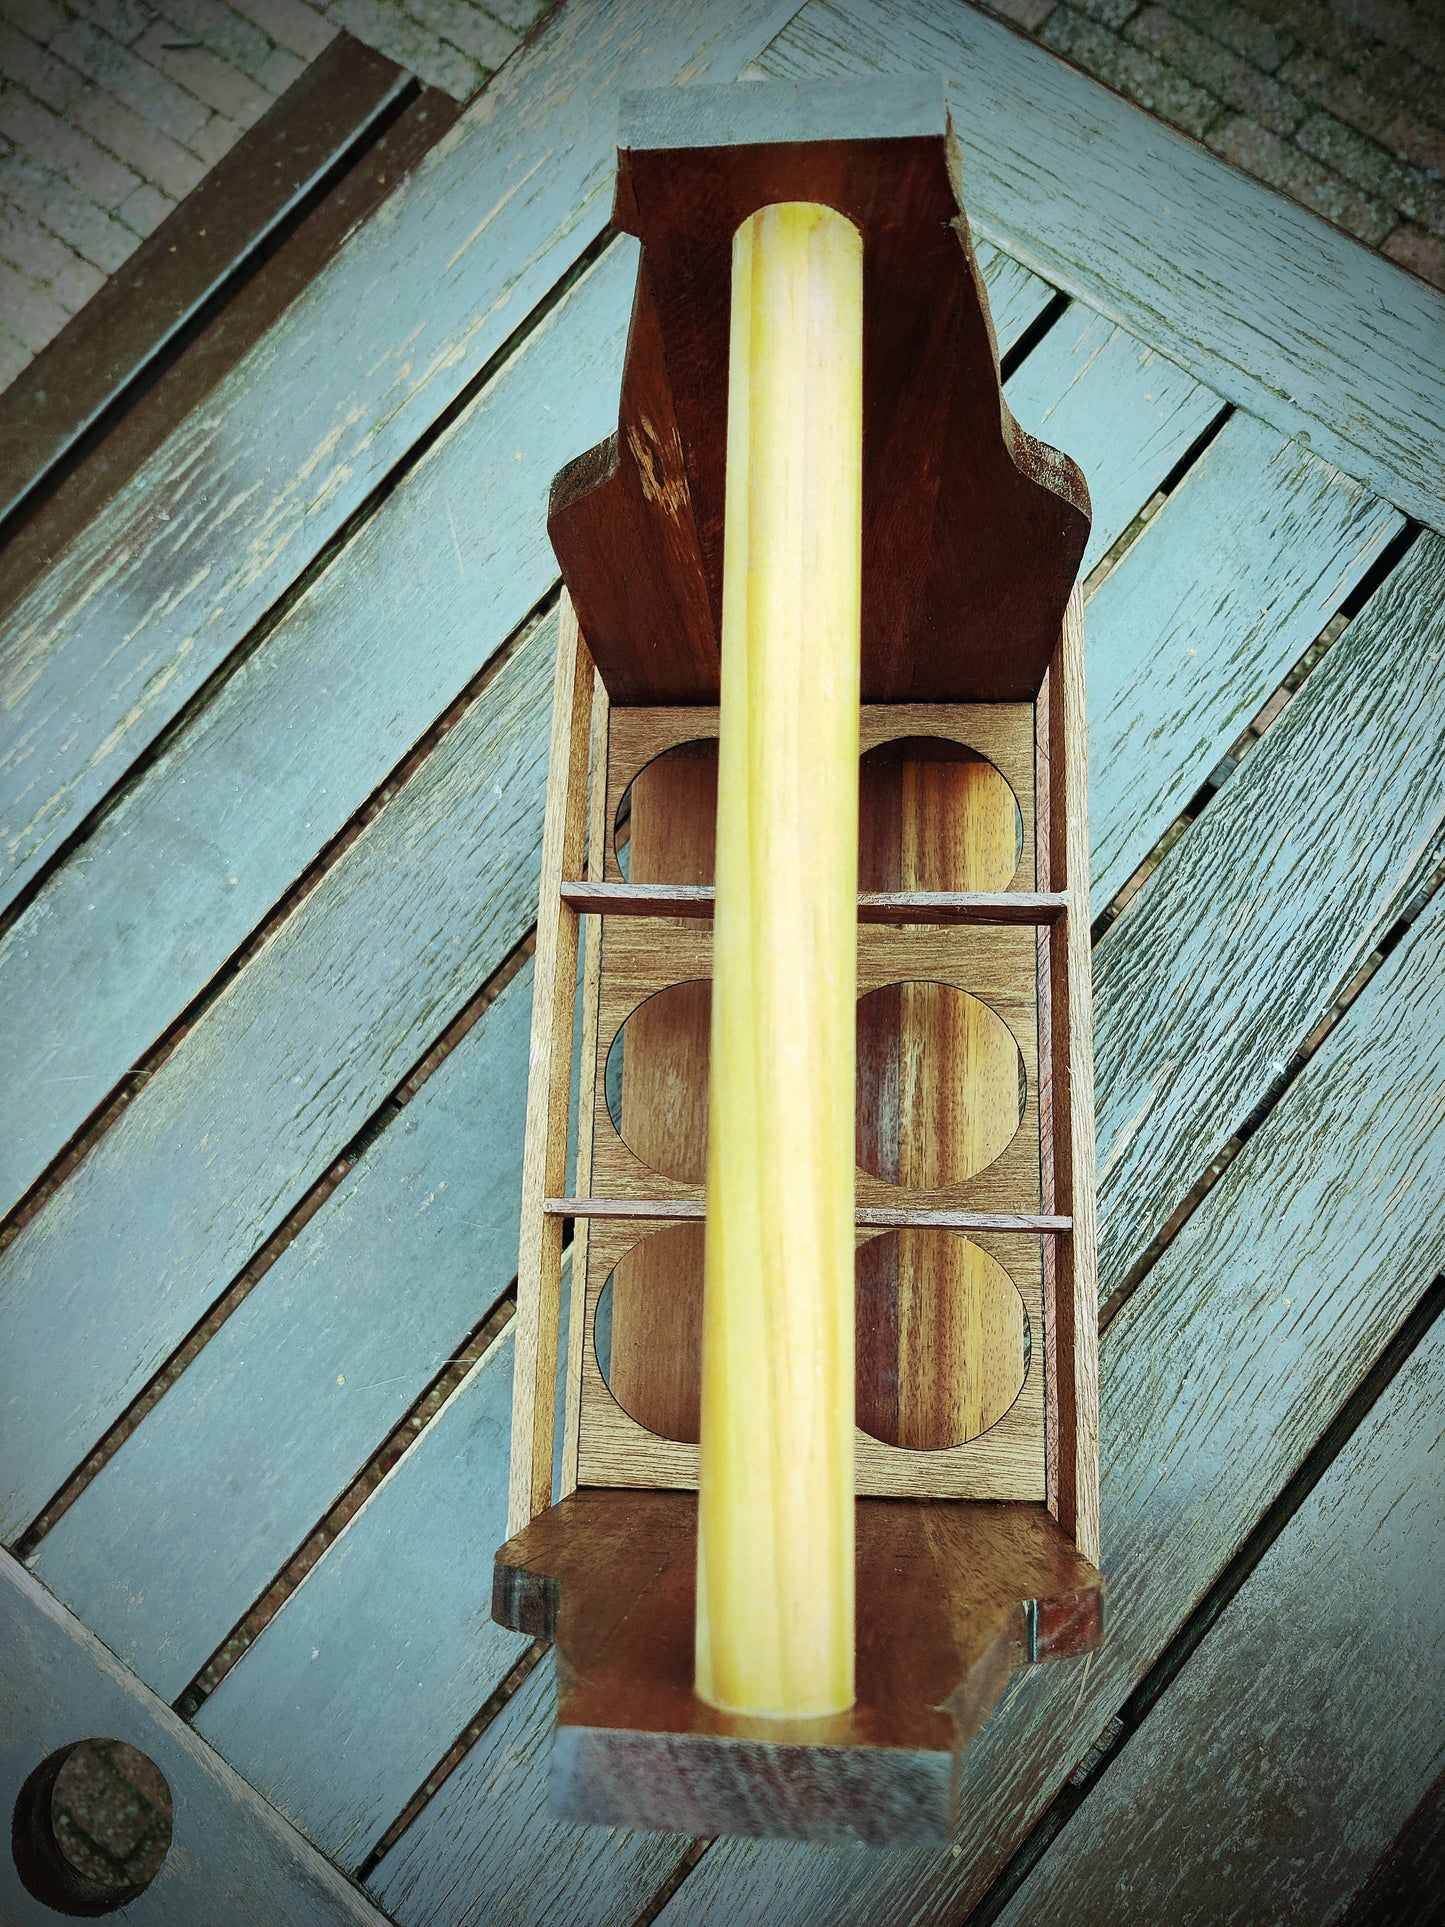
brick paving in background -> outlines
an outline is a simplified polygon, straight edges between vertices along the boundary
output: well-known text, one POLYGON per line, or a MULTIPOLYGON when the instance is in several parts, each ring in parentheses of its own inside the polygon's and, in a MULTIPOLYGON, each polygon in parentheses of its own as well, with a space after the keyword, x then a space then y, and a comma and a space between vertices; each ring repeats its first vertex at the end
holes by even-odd
MULTIPOLYGON (((208 0, 0 0, 0 389, 10 381, 341 28, 458 99, 470 98, 545 9, 547 0, 208 0)), ((1445 289, 1445 0, 979 0, 983 7, 1260 179, 1309 207, 1434 284, 1445 289)))
POLYGON ((539 0, 291 0, 0 0, 0 390, 11 381, 342 28, 420 78, 464 101, 479 89, 550 3, 539 0))

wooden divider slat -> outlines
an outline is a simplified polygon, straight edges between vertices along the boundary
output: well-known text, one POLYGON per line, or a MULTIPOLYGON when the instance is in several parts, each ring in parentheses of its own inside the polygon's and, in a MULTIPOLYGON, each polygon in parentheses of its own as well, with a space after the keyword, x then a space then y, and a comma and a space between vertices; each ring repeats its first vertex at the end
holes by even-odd
POLYGON ((999 1916, 1001 1927, 1065 1918, 1082 1926, 1183 1915, 1220 1922, 1257 1917, 1325 1921, 1366 1879, 1438 1772, 1445 1719, 1445 1597, 1422 1550, 1445 1535, 1445 1320, 1439 1319, 1150 1715, 999 1916))

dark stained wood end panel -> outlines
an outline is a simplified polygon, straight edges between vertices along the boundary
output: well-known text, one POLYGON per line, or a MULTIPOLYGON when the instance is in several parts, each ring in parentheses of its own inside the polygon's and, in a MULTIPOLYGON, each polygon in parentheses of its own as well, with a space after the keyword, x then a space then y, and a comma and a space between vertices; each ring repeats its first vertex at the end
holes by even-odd
POLYGON ((863 700, 867 701, 1032 700, 1049 661, 1090 527, 1087 485, 1073 462, 1022 432, 1002 399, 993 324, 958 191, 958 158, 940 86, 925 112, 916 82, 899 83, 899 135, 884 138, 890 82, 810 91, 781 87, 690 90, 686 108, 669 99, 655 109, 669 146, 647 144, 645 110, 634 116, 633 145, 620 148, 614 223, 643 241, 616 437, 568 465, 554 482, 548 528, 589 645, 615 703, 716 701, 720 634, 731 251, 735 229, 758 208, 785 200, 819 201, 847 215, 864 234, 863 700))
POLYGON ((536 1519, 498 1551, 495 1566, 493 1617, 518 1632, 557 1639, 560 1678, 550 1793, 555 1811, 572 1820, 700 1834, 737 1833, 900 1846, 946 1839, 953 1829, 957 1759, 1021 1664, 1091 1651, 1103 1634, 1103 1581, 1041 1506, 873 1499, 857 1500, 858 1596, 858 1700, 849 1713, 823 1721, 777 1722, 728 1716, 692 1693, 696 1501, 691 1493, 580 1489, 536 1519))

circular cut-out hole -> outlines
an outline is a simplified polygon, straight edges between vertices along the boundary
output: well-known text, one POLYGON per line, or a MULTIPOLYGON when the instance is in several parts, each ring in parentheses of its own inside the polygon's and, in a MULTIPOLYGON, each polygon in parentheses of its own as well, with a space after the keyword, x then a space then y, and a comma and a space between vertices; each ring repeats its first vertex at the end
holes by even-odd
POLYGON ((637 773, 620 798, 614 829, 614 848, 621 874, 629 881, 640 884, 707 885, 714 881, 717 792, 717 741, 703 740, 678 745, 660 754, 637 773))
POLYGON ((624 1143, 650 1168, 670 1178, 698 1183, 705 1181, 711 984, 705 980, 692 980, 657 991, 629 1016, 610 1045, 605 1070, 605 1094, 610 1117, 624 1143))
POLYGON ((890 984, 863 995, 858 1002, 857 1059, 857 1160, 864 1170, 889 1183, 920 1191, 957 1185, 981 1171, 1002 1153, 1018 1129, 1025 1103, 1025 1073, 1019 1048, 1007 1025, 989 1005, 954 986, 926 980, 890 984))
POLYGON ((66 1746, 42 1761, 22 1786, 13 1815, 12 1849, 18 1875, 29 1893, 55 1912, 74 1917, 96 1917, 122 1910, 149 1887, 164 1863, 172 1838, 172 1799, 165 1777, 149 1757, 124 1741, 94 1737, 66 1746))
POLYGON ((700 1406, 704 1239, 703 1223, 691 1222, 651 1233, 621 1257, 600 1292, 594 1320, 594 1349, 602 1376, 619 1405, 638 1423, 660 1437, 695 1444, 700 1437, 700 1406))
POLYGON ((862 1430, 886 1443, 915 1450, 938 1450, 965 1443, 992 1427, 1014 1403, 1027 1376, 1031 1341, 1024 1301, 1006 1269, 976 1244, 955 1232, 911 1227, 881 1235, 858 1248, 856 1296, 857 1422, 862 1430))
POLYGON ((865 753, 860 762, 860 888, 871 891, 1000 891, 1009 886, 1017 870, 1023 850, 1023 819, 1015 794, 996 766, 965 746, 939 737, 896 738, 865 753))

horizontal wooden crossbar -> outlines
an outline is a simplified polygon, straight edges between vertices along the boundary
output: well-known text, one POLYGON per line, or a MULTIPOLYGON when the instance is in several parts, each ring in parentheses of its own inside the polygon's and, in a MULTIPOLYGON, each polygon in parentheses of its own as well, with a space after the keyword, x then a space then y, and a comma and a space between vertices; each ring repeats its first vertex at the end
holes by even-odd
MULTIPOLYGON (((1064 915, 1067 900, 1063 893, 1039 892, 954 893, 948 892, 860 892, 858 898, 859 922, 872 923, 957 925, 1051 924, 1064 915)), ((561 883, 561 899, 578 913, 641 916, 670 916, 711 919, 716 896, 713 887, 574 881, 561 883)))
MULTIPOLYGON (((967 1231, 1055 1234, 1072 1232, 1073 1220, 1068 1216, 1031 1213, 998 1213, 912 1208, 860 1207, 855 1211, 855 1225, 867 1229, 924 1228, 967 1231)), ((581 1197, 556 1197, 544 1199, 543 1211, 550 1216, 616 1220, 697 1221, 706 1218, 705 1202, 700 1199, 644 1199, 581 1197)))

